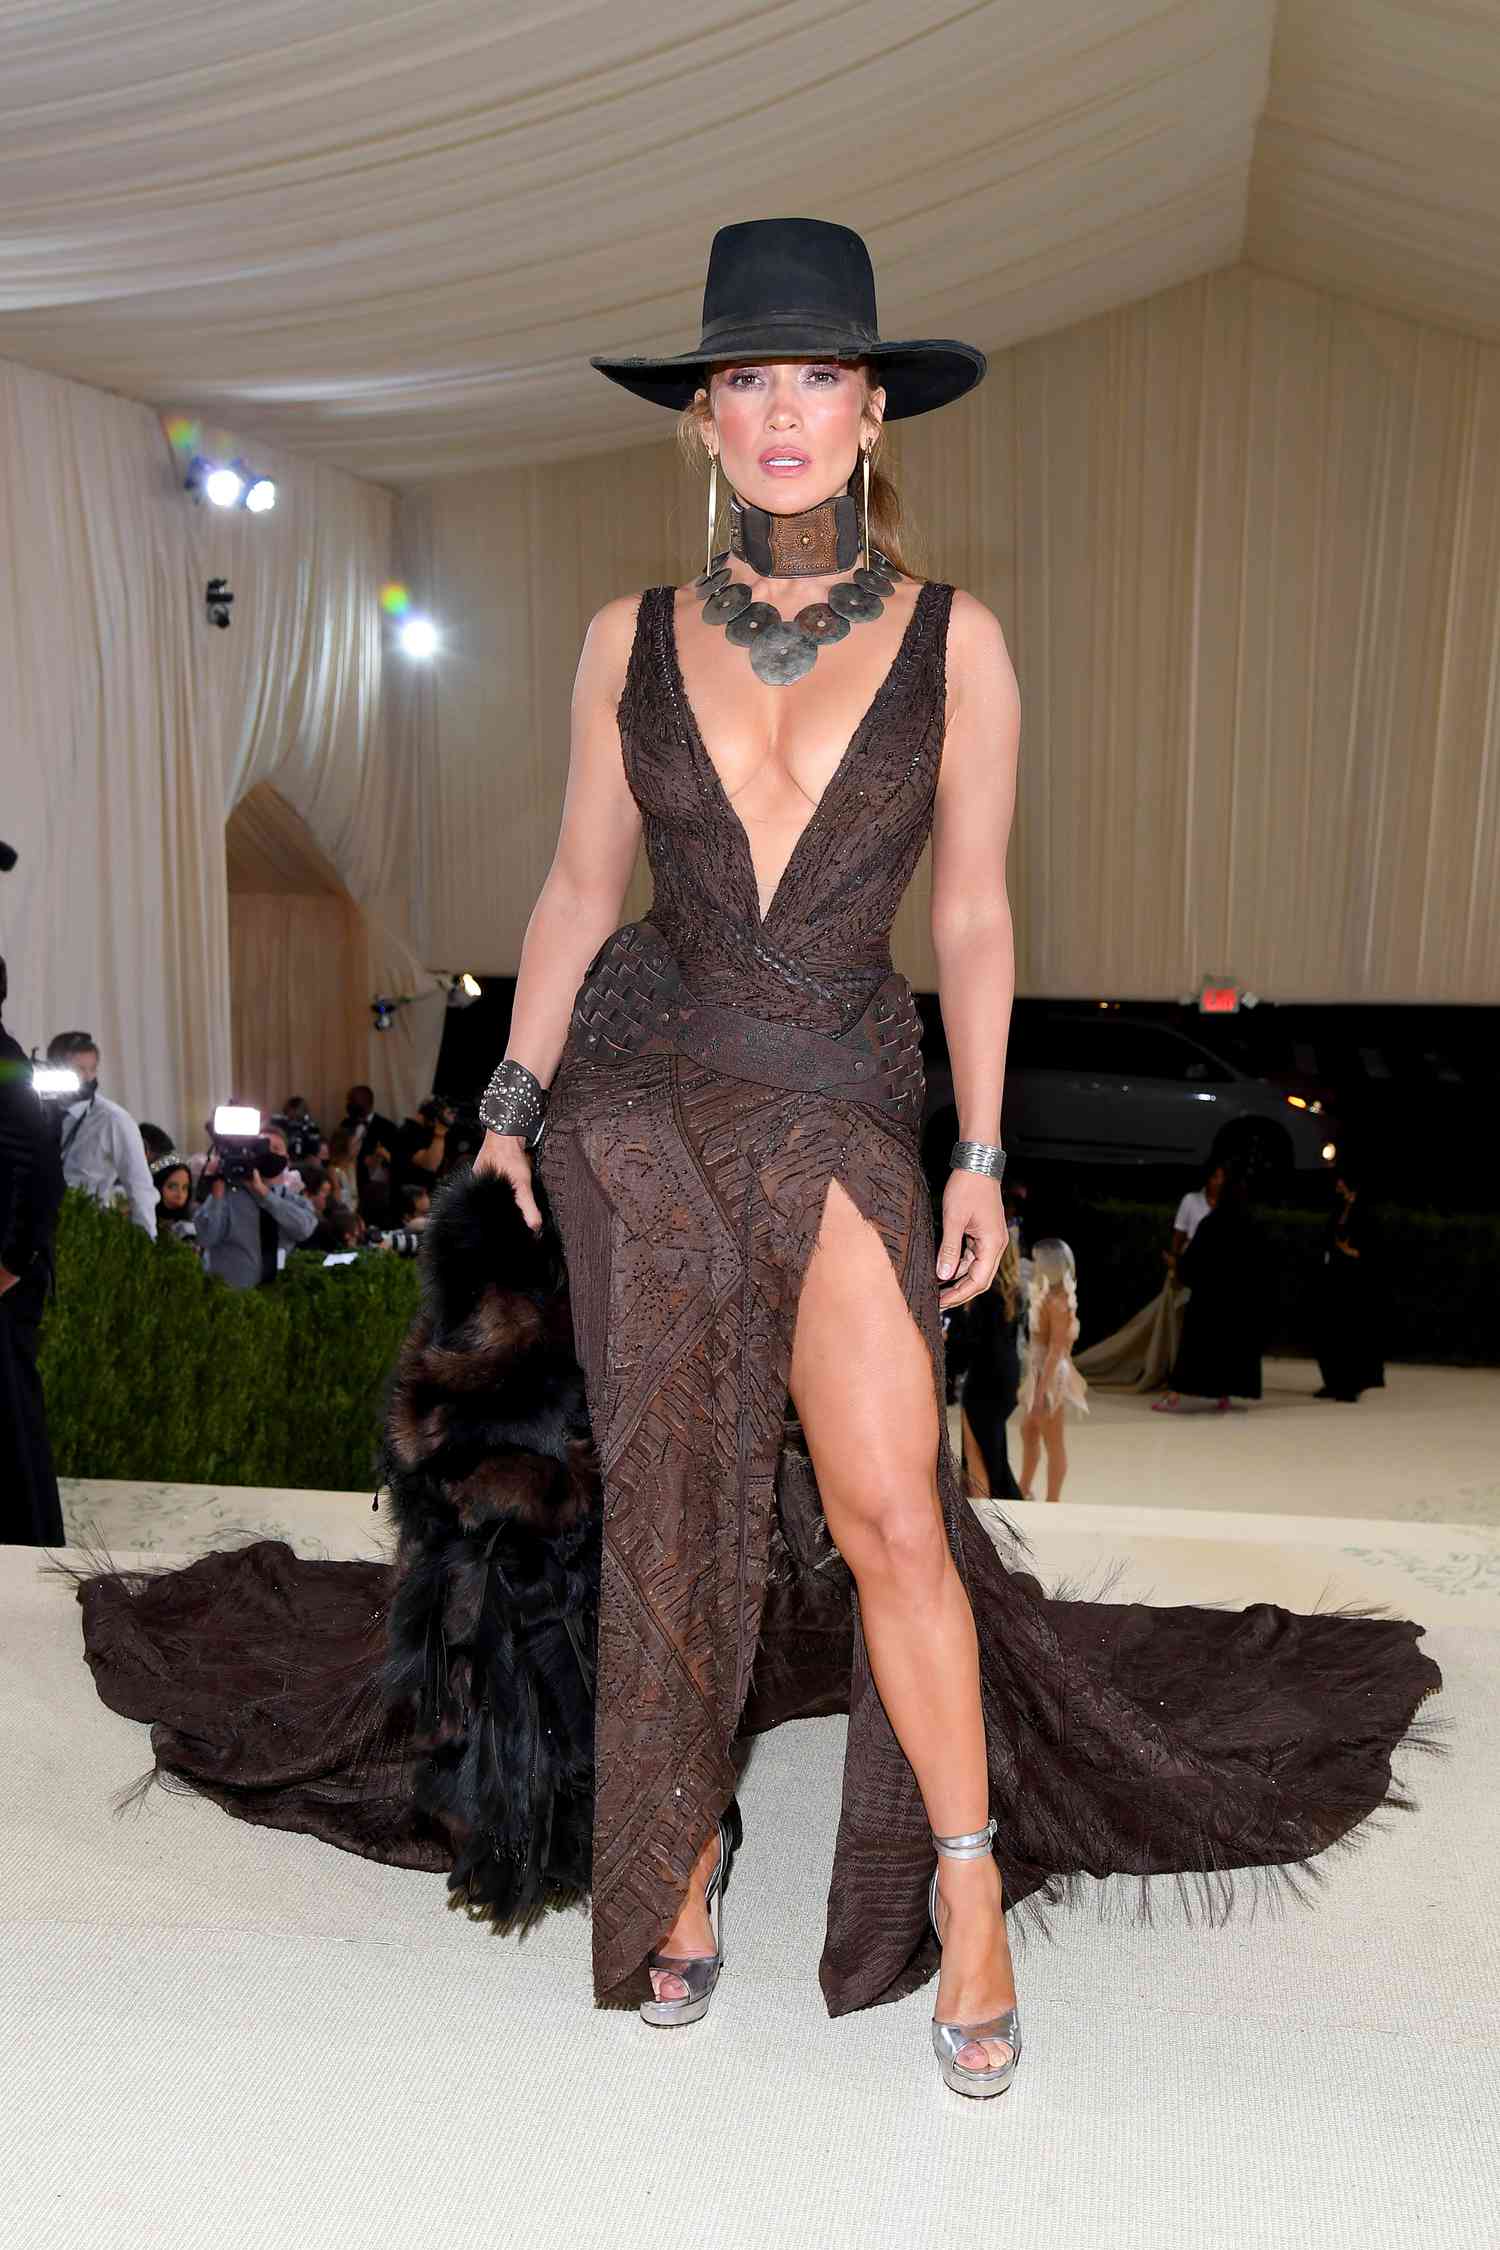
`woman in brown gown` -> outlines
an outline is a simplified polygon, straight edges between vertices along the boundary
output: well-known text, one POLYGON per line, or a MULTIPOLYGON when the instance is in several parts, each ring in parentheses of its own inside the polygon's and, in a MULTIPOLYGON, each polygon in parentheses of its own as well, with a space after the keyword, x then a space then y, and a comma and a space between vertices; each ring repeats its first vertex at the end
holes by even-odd
MULTIPOLYGON (((1098 1797, 1061 1815, 1092 1866, 1141 1866, 1142 1839, 1199 1826, 1198 1867, 1224 1861, 1250 1808, 1217 1803, 1204 1741, 1175 1735, 1163 1714, 1180 1704, 1181 1619, 1162 1618, 1125 1715, 1097 1617, 1098 1676, 1070 1684, 1064 1650, 1043 1633, 961 1493, 945 1420, 940 1313, 989 1287, 1006 1240, 999 1179, 953 1171, 937 1246, 918 1151, 919 1116, 823 1087, 796 1088, 669 1044, 634 1054, 610 1019, 612 938, 572 1008, 583 960, 614 921, 642 830, 656 888, 648 921, 692 997, 782 1027, 843 1036, 883 986, 915 1052, 908 987, 890 995, 889 930, 925 842, 933 840, 933 928, 963 1137, 996 1143, 1013 962, 1004 873, 1019 729, 1015 681, 997 620, 970 595, 897 573, 879 620, 856 623, 798 684, 760 683, 718 618, 743 589, 774 613, 823 600, 837 575, 827 524, 891 412, 922 410, 978 380, 958 346, 864 354, 790 312, 821 303, 834 330, 857 236, 788 220, 726 229, 715 240, 699 363, 595 361, 641 394, 687 408, 686 428, 731 486, 732 551, 692 587, 654 586, 599 613, 579 670, 574 761, 558 856, 524 949, 509 1054, 550 1087, 539 1169, 567 1248, 578 1334, 605 1481, 593 1881, 594 1975, 600 1998, 640 1996, 647 1953, 700 1956, 713 1947, 705 1899, 760 1627, 776 1458, 788 1396, 803 1427, 827 1521, 858 1587, 845 1783, 821 1976, 833 2012, 895 1998, 932 1972, 925 1908, 934 1832, 975 1832, 997 1811, 1000 1855, 939 1866, 942 2021, 994 2019, 1015 2002, 1001 1897, 1008 1813, 1037 1790, 1036 1747, 1016 1708, 1047 1709, 1053 1753, 1098 1768, 1098 1797)), ((528 1217, 527 1161, 517 1136, 494 1137, 479 1162, 507 1172, 528 1217)), ((1431 1672, 1400 1657, 1402 1722, 1431 1672)), ((1004 2062, 1006 2042, 963 2053, 971 2068, 1004 2062)), ((652 1968, 656 1993, 681 1999, 686 1986, 652 1968)), ((1226 1699, 1244 1725, 1245 1678, 1226 1699)))
MULTIPOLYGON (((659 585, 606 605, 589 625, 574 693, 572 755, 557 853, 528 925, 500 1089, 532 1123, 489 1133, 475 1168, 508 1180, 523 1221, 541 1230, 533 1167, 559 1227, 602 1487, 591 1882, 594 1996, 605 2004, 676 1999, 687 1987, 647 1958, 712 1953, 706 1896, 763 1667, 777 1464, 789 1404, 801 1421, 827 1525, 853 1576, 852 1635, 843 1641, 850 1729, 820 1977, 830 2014, 899 1999, 940 1972, 936 2018, 992 2026, 1015 2002, 1004 1908, 1060 1901, 1088 1875, 1196 1876, 1211 1907, 1227 1903, 1234 1868, 1282 1877, 1400 1796, 1389 1759, 1440 1676, 1407 1621, 1052 1598, 968 1506, 947 1438, 941 1312, 989 1287, 1006 1241, 999 1178, 960 1162, 945 1188, 941 1244, 919 1155, 922 1089, 916 1010, 888 952, 892 921, 929 836, 942 1001, 965 1140, 996 1144, 1013 967, 1003 873, 1020 727, 1014 677, 997 620, 973 597, 899 568, 888 487, 855 497, 885 415, 929 410, 981 378, 983 355, 947 341, 880 344, 865 246, 845 228, 789 219, 722 228, 714 241, 699 349, 667 361, 595 361, 617 381, 675 410, 731 487, 731 546, 694 586, 659 585), (890 557, 874 598, 826 600, 851 579, 850 525, 890 557), (934 1834, 976 1834, 994 1819, 993 1849, 939 1862, 935 1928, 928 1911, 934 1834), (655 883, 648 917, 615 926, 642 837, 655 883)), ((354 1788, 323 1731, 327 1768, 289 1811, 290 1771, 269 1765, 248 1790, 238 1735, 215 1772, 192 1774, 234 1809, 392 1857, 400 1776, 354 1788)), ((278 1561, 276 1583, 307 1643, 312 1574, 375 1568, 278 1561)), ((162 1709, 162 1666, 146 1664, 110 1699, 144 1717, 162 1709)), ((339 1646, 347 1670, 380 1626, 381 1586, 365 1576, 363 1626, 339 1646)), ((988 2037, 958 2055, 976 2074, 1007 2062, 1020 2040, 988 2037)), ((107 1609, 85 1603, 91 1658, 105 1693, 107 1609)))

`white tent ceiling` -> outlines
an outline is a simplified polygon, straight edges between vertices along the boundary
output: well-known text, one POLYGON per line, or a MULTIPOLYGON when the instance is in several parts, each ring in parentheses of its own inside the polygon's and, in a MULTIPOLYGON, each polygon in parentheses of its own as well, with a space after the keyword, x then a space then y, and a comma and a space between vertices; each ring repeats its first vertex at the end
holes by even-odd
POLYGON ((707 242, 726 219, 797 211, 845 221, 864 233, 876 264, 884 334, 956 334, 993 351, 1243 258, 1422 318, 1500 337, 1500 19, 1491 0, 1033 0, 658 0, 421 0, 259 0, 251 9, 205 8, 200 0, 12 0, 0 10, 0 354, 271 440, 389 484, 660 439, 666 419, 589 368, 590 351, 682 350, 696 343, 707 242))

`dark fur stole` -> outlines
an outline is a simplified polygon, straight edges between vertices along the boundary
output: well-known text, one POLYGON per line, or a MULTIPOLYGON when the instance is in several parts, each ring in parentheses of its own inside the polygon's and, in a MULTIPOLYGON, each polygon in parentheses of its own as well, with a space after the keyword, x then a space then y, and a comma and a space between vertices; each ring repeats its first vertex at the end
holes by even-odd
MULTIPOLYGON (((437 1191, 422 1250, 424 1305, 401 1350, 389 1395, 381 1466, 400 1535, 379 1693, 411 1730, 416 1803, 446 1836, 454 1855, 448 1888, 504 1926, 528 1921, 545 1905, 586 1897, 591 1873, 594 1702, 600 1551, 600 1478, 573 1336, 562 1249, 538 1179, 534 1184, 545 1227, 533 1236, 502 1178, 460 1173, 437 1191)), ((786 1718, 847 1710, 852 1646, 851 1579, 828 1536, 801 1432, 789 1414, 777 1489, 778 1507, 760 1649, 741 1731, 756 1733, 786 1718)))

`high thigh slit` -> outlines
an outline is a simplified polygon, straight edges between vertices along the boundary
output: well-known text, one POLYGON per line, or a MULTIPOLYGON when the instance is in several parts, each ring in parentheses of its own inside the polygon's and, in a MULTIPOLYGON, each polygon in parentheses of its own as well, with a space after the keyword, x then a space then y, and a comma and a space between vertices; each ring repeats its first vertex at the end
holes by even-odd
MULTIPOLYGON (((425 1487, 423 1534, 395 1564, 308 1562, 278 1540, 212 1553, 180 1571, 80 1574, 87 1654, 106 1702, 152 1724, 156 1774, 208 1793, 232 1813, 412 1867, 526 1860, 518 1897, 591 1895, 594 1998, 612 2006, 650 1997, 646 1959, 676 1921, 697 1853, 735 1790, 746 1738, 787 1717, 849 1712, 841 1797, 818 1975, 830 2015, 901 1998, 938 1965, 925 1902, 934 1857, 918 1784, 875 1691, 853 1590, 819 1564, 790 1571, 782 1466, 797 1305, 833 1179, 877 1231, 930 1361, 937 1429, 935 1479, 950 1549, 974 1613, 995 1846, 1008 1912, 1046 1927, 1047 1910, 1110 1874, 1136 1875, 1141 1913, 1153 1910, 1148 1877, 1169 1874, 1209 1919, 1222 1919, 1240 1887, 1309 1893, 1328 1847, 1362 1840, 1373 1812, 1412 1806, 1390 1766, 1399 1745, 1437 1746, 1419 1708, 1442 1684, 1413 1621, 1368 1614, 1094 1601, 1044 1589, 1013 1526, 966 1500, 948 1434, 934 1219, 913 1109, 734 1074, 675 1046, 598 1054, 574 1019, 553 1084, 536 1170, 565 1249, 571 1327, 597 1459, 597 1666, 577 1642, 583 1546, 527 1548, 560 1606, 537 1621, 562 1669, 529 1682, 562 1693, 573 1765, 553 1773, 545 1838, 487 1827, 524 1804, 551 1749, 533 1724, 523 1774, 497 1756, 494 1703, 468 1704, 476 1571, 491 1603, 485 1693, 516 1701, 520 1595, 496 1587, 489 1526, 457 1521, 450 1493, 425 1487), (407 1568, 419 1592, 416 1664, 440 1737, 415 1739, 371 1710, 376 1668, 407 1568)), ((671 585, 644 592, 618 714, 622 749, 655 883, 650 916, 694 998, 770 1025, 834 1035, 856 1024, 891 970, 888 934, 931 829, 944 735, 946 642, 953 587, 923 583, 892 661, 762 911, 747 835, 704 748, 678 663, 671 585)), ((438 1339, 446 1364, 470 1351, 466 1398, 485 1381, 479 1327, 463 1325, 472 1242, 438 1291, 459 1308, 438 1339)), ((414 1415, 413 1491, 428 1474, 419 1439, 431 1398, 414 1415)), ((498 1462, 463 1457, 477 1479, 498 1462)))
MULTIPOLYGON (((735 1744, 757 1654, 798 1300, 832 1178, 877 1230, 930 1356, 939 1433, 939 1484, 952 1533, 962 1504, 946 1433, 936 1301, 930 1199, 917 1157, 886 1129, 823 1100, 761 1090, 668 1055, 628 1078, 627 1123, 608 1113, 544 1138, 542 1176, 561 1231, 597 1223, 608 1205, 609 1252, 592 1267, 607 1293, 577 1329, 605 1493, 597 1684, 593 1933, 595 1997, 607 2004, 643 1997, 644 1959, 675 1921, 697 1851, 736 1787, 735 1744)), ((868 1867, 870 1791, 925 1827, 913 1779, 868 1677, 856 1605, 851 1741, 861 1801, 847 1806, 838 1850, 846 1903, 883 1888, 890 1830, 879 1820, 868 1867)), ((844 1951, 860 1966, 859 2006, 912 1970, 920 1982, 921 1900, 875 1944, 861 1911, 829 1914, 835 1994, 844 1994, 844 1951)))

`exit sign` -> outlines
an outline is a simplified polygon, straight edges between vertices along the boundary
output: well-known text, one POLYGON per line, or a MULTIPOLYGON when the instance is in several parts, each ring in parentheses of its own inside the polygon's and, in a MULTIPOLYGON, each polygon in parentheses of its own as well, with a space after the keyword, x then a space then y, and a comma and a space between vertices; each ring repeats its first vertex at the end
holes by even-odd
POLYGON ((1200 1012, 1207 1014, 1226 1014, 1239 1012, 1241 1004, 1241 990, 1235 983, 1207 982, 1200 989, 1198 1000, 1200 1012))

